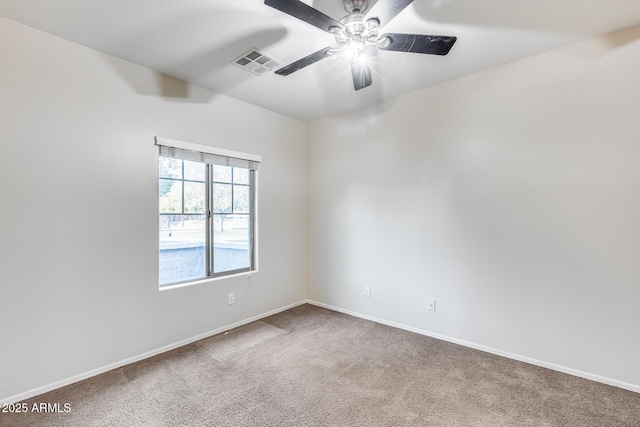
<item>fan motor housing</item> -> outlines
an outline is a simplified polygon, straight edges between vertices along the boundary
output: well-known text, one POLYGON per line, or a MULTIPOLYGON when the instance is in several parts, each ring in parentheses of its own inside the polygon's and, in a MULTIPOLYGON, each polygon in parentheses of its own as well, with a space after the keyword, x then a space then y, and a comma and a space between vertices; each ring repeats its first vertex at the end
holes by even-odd
POLYGON ((360 49, 364 48, 366 44, 375 44, 378 37, 379 20, 376 18, 372 18, 364 21, 365 15, 361 13, 353 13, 348 15, 347 15, 340 20, 340 23, 343 24, 343 28, 335 27, 334 31, 331 31, 335 34, 336 42, 340 45, 344 45, 348 43, 355 43, 360 45, 360 49))
POLYGON ((362 14, 350 14, 341 19, 340 22, 345 26, 345 32, 348 36, 352 36, 357 34, 361 34, 367 29, 363 21, 364 15, 362 14))

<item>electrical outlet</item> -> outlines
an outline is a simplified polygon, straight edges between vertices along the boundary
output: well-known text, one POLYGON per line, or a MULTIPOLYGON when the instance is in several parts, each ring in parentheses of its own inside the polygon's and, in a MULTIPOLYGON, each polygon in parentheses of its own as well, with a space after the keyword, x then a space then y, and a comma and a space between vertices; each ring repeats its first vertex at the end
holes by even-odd
POLYGON ((427 306, 428 310, 432 311, 436 311, 436 300, 434 299, 428 299, 427 302, 427 306))
POLYGON ((230 305, 235 303, 235 294, 233 293, 229 293, 228 296, 228 304, 230 305))
POLYGON ((368 298, 370 298, 370 287, 364 287, 364 296, 368 298))

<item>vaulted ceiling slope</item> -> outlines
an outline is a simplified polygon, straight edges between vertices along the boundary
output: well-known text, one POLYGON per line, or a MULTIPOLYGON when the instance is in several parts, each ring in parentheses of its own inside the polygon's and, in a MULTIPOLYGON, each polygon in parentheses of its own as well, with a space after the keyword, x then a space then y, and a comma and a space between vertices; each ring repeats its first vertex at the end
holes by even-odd
MULTIPOLYGON (((415 0, 384 28, 385 33, 411 33, 456 36, 457 41, 447 56, 379 51, 371 59, 372 85, 354 92, 349 60, 342 54, 313 64, 288 76, 280 76, 271 71, 258 75, 234 65, 233 61, 251 48, 256 48, 285 65, 335 43, 334 36, 266 5, 260 0, 0 0, 1 16, 235 98, 305 121, 390 100, 405 93, 592 37, 609 33, 640 24, 640 0, 540 0, 530 1, 494 0, 415 0)), ((342 0, 302 0, 337 21, 346 14, 342 0)), ((370 9, 377 1, 370 0, 370 9)))

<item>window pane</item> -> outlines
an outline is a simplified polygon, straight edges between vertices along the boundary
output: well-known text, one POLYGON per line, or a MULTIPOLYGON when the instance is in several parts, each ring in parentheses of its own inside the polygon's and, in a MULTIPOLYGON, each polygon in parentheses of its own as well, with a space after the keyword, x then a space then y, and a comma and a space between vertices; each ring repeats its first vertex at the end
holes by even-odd
POLYGON ((249 171, 248 169, 240 168, 234 168, 233 171, 233 182, 237 184, 249 184, 249 171))
POLYGON ((159 162, 159 279, 161 287, 177 283, 184 283, 205 278, 211 273, 218 275, 232 274, 238 271, 248 271, 252 266, 251 223, 252 195, 251 186, 253 171, 242 167, 238 168, 160 157, 159 162))
POLYGON ((249 186, 243 186, 233 185, 233 213, 249 213, 249 186))
POLYGON ((213 175, 213 180, 216 182, 232 183, 232 167, 214 165, 213 170, 214 170, 213 175))
POLYGON ((182 160, 175 159, 163 157, 159 157, 159 177, 164 178, 182 178, 182 160))
POLYGON ((159 213, 182 213, 182 181, 163 179, 159 179, 159 213))
POLYGON ((191 180, 204 182, 205 178, 205 170, 206 166, 205 163, 196 162, 188 161, 184 161, 184 180, 191 180))
POLYGON ((184 181, 184 205, 185 213, 205 213, 205 202, 206 204, 205 195, 205 183, 200 183, 190 182, 184 181))
POLYGON ((218 273, 226 271, 250 268, 251 264, 249 238, 249 215, 214 215, 214 273, 218 273))
POLYGON ((232 213, 232 185, 228 184, 214 184, 213 207, 214 213, 232 213))
POLYGON ((159 222, 160 222, 159 237, 160 244, 159 249, 159 273, 160 285, 206 277, 205 248, 206 227, 204 215, 160 215, 159 222))

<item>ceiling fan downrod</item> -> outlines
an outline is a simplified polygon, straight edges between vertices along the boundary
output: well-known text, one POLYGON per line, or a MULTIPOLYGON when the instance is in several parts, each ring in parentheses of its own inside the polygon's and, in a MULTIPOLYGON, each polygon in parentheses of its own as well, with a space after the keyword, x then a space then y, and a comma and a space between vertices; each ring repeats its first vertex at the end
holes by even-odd
POLYGON ((361 14, 365 12, 368 7, 368 0, 344 0, 344 6, 346 10, 349 14, 361 14))

